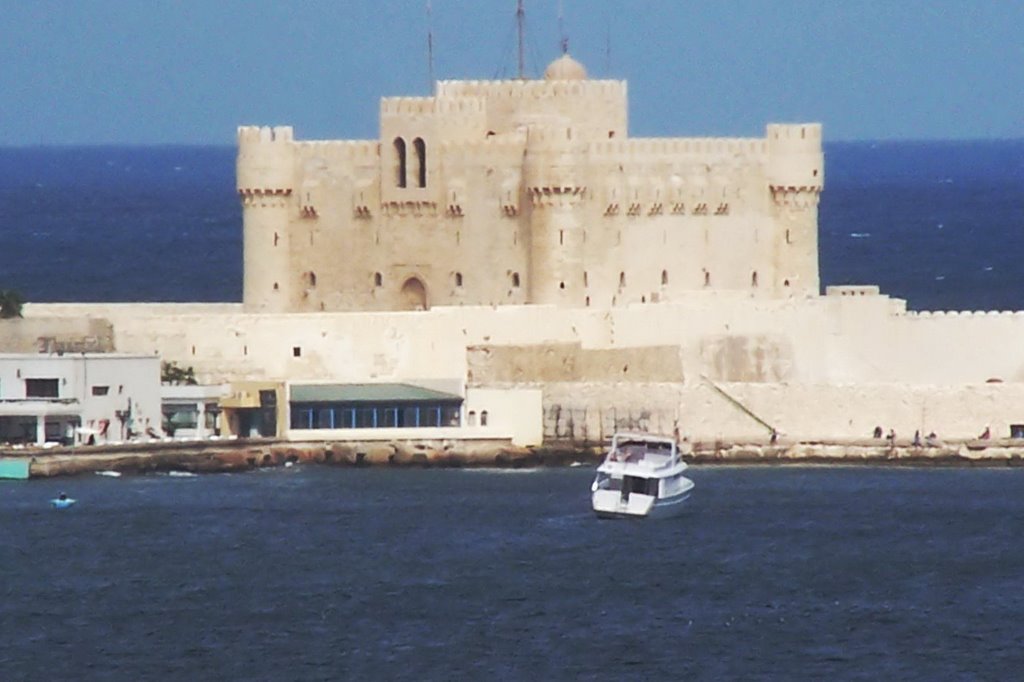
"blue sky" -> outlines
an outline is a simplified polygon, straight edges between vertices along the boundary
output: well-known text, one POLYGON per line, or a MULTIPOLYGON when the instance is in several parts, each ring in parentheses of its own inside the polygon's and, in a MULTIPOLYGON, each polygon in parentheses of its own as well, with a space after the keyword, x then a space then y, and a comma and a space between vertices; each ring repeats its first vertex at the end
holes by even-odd
MULTIPOLYGON (((562 0, 570 51, 595 77, 628 79, 632 136, 761 136, 766 122, 821 121, 829 140, 1024 138, 1024 0, 562 0)), ((176 0, 0 0, 0 145, 77 144, 232 144, 238 124, 289 124, 302 139, 375 138, 379 97, 428 94, 426 0, 176 0)), ((515 0, 432 0, 436 78, 511 78, 516 72, 515 0)), ((558 0, 527 0, 527 72, 535 77, 559 53, 558 0)))

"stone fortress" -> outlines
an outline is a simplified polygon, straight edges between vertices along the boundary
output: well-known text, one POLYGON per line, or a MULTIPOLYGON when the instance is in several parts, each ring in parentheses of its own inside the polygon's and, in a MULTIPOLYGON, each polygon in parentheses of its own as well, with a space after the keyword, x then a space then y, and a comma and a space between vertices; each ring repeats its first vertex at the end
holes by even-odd
POLYGON ((609 307, 676 300, 698 290, 740 291, 771 298, 817 294, 817 202, 824 178, 820 125, 771 125, 761 139, 632 139, 628 137, 626 84, 622 81, 587 80, 585 68, 566 54, 548 67, 542 81, 440 81, 435 97, 382 99, 379 141, 299 142, 289 128, 239 128, 238 189, 244 208, 244 305, 247 312, 284 312, 424 309, 438 305, 498 305, 551 304, 562 308, 609 307))
POLYGON ((763 139, 633 139, 628 136, 625 82, 587 79, 584 68, 566 55, 551 64, 543 80, 439 81, 433 97, 382 99, 379 140, 298 142, 289 127, 240 127, 237 182, 244 215, 244 297, 243 304, 35 304, 26 307, 27 322, 79 329, 104 324, 119 352, 152 353, 194 369, 203 381, 286 387, 290 382, 403 383, 443 389, 463 396, 463 425, 485 436, 515 432, 529 406, 515 395, 541 394, 544 437, 598 440, 623 427, 678 433, 697 439, 765 438, 771 429, 804 440, 866 437, 879 425, 906 438, 915 431, 971 439, 987 426, 997 438, 1024 431, 1024 312, 911 312, 873 286, 831 286, 820 294, 817 251, 817 208, 825 175, 819 124, 769 125, 763 139), (492 416, 485 426, 468 417, 486 411, 492 416))

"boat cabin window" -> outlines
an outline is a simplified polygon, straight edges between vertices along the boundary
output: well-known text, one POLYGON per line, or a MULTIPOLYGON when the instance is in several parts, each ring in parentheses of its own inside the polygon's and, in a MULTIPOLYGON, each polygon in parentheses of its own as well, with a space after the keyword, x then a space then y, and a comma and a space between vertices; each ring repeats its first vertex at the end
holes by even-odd
POLYGON ((643 494, 657 497, 659 480, 655 478, 630 477, 628 476, 623 479, 627 485, 625 486, 629 493, 643 494))

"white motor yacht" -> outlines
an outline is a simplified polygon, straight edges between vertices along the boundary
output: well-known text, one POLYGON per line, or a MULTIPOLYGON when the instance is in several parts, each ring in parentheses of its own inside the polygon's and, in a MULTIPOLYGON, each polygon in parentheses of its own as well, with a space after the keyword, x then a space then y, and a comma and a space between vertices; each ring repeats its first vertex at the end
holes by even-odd
POLYGON ((600 518, 633 518, 673 516, 681 511, 694 486, 694 482, 682 475, 688 466, 681 458, 675 438, 635 433, 617 433, 613 437, 610 449, 603 463, 598 467, 596 477, 592 485, 592 506, 600 518))

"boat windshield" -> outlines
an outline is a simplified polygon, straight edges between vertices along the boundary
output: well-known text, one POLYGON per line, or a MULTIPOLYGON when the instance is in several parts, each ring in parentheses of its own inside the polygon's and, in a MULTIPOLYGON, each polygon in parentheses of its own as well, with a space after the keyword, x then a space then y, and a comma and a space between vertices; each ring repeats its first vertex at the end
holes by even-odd
POLYGON ((616 443, 615 447, 609 455, 610 461, 620 461, 630 463, 642 463, 656 467, 664 466, 671 463, 673 451, 672 443, 668 442, 652 441, 627 440, 616 443))

